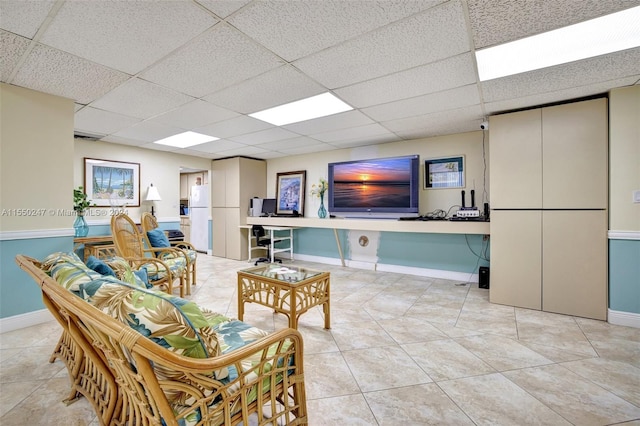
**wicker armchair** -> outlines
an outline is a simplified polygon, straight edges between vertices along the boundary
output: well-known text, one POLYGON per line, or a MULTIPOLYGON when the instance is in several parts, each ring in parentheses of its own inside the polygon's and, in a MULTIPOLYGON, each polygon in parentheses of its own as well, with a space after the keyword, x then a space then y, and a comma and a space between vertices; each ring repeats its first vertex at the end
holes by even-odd
POLYGON ((145 248, 145 238, 131 218, 125 214, 121 213, 113 216, 111 220, 111 231, 118 256, 127 260, 133 269, 139 269, 143 267, 147 269, 149 282, 154 286, 164 287, 168 293, 172 293, 174 288, 174 280, 179 279, 180 296, 183 297, 185 292, 188 260, 186 255, 182 251, 172 248, 145 248), (156 252, 163 253, 157 256, 156 252))
POLYGON ((82 384, 81 378, 94 382, 102 393, 93 395, 80 385, 78 391, 86 395, 98 413, 101 424, 170 425, 194 425, 229 426, 241 424, 276 425, 308 425, 303 370, 303 344, 301 335, 295 329, 286 329, 265 335, 240 347, 210 358, 190 358, 171 351, 72 293, 41 270, 37 261, 19 254, 15 260, 40 286, 45 303, 63 327, 70 345, 85 351, 68 370, 80 373, 71 380, 82 384), (233 370, 234 374, 220 378, 212 373, 233 370))
MULTIPOLYGON (((190 294, 190 287, 196 285, 196 269, 197 251, 190 243, 181 241, 170 242, 171 247, 182 250, 185 254, 187 259, 187 289, 186 294, 190 294)), ((156 218, 149 212, 142 213, 141 222, 142 230, 148 247, 152 246, 151 242, 148 237, 148 232, 159 228, 156 218)))

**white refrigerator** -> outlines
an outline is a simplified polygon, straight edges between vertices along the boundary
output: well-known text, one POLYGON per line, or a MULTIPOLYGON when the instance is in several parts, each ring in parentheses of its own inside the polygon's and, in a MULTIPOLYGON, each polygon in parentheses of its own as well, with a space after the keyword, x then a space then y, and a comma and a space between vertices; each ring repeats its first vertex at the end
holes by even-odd
POLYGON ((209 210, 209 185, 196 185, 191 187, 189 205, 190 227, 190 242, 197 251, 207 252, 209 248, 209 238, 208 225, 210 213, 209 210))

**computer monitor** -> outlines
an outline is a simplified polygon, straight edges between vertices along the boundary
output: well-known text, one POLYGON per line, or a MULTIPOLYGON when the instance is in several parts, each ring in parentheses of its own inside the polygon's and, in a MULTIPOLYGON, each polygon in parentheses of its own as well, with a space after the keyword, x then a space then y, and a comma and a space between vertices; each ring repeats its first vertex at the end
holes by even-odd
POLYGON ((264 200, 263 198, 262 211, 262 215, 265 216, 272 216, 276 214, 276 200, 275 198, 271 199, 265 198, 264 200))

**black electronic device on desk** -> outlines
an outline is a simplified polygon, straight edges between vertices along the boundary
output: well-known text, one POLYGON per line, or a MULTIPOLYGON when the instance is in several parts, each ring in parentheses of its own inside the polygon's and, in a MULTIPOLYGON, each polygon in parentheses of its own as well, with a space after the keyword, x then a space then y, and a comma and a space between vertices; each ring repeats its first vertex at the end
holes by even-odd
POLYGON ((274 198, 270 199, 266 198, 264 200, 263 198, 262 208, 262 212, 261 216, 263 217, 267 217, 276 216, 276 199, 274 198))

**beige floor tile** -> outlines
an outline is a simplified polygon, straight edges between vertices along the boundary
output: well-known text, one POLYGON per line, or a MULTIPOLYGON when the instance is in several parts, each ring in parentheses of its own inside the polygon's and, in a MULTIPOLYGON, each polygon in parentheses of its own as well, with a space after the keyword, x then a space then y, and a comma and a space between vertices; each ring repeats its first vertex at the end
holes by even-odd
POLYGON ((344 425, 355 426, 366 426, 375 425, 376 421, 367 402, 362 394, 358 394, 309 400, 307 405, 309 425, 326 426, 340 426, 344 425))
POLYGON ((434 326, 419 319, 405 316, 394 319, 378 321, 378 324, 399 344, 403 344, 441 339, 447 336, 444 333, 434 326))
POLYGON ((339 352, 332 352, 330 353, 309 354, 304 356, 305 380, 305 386, 307 398, 311 400, 360 393, 361 391, 341 353, 339 352))
POLYGON ((494 372, 496 370, 475 355, 456 342, 449 339, 409 344, 401 346, 411 357, 429 376, 433 381, 440 381, 480 375, 494 372))
POLYGON ((640 342, 631 341, 620 339, 608 339, 604 341, 594 340, 590 342, 599 356, 605 358, 625 362, 640 368, 640 342))
POLYGON ((21 402, 14 407, 3 416, 0 423, 4 426, 24 425, 35 426, 83 426, 88 425, 96 418, 95 413, 91 405, 86 399, 82 398, 67 406, 61 401, 67 396, 69 388, 69 380, 62 378, 56 378, 45 382, 21 402))
POLYGON ((457 339, 455 341, 498 371, 503 371, 528 367, 544 365, 554 363, 550 360, 513 339, 501 336, 489 334, 483 335, 457 339))
POLYGON ((341 352, 360 388, 364 392, 405 386, 415 384, 427 383, 433 381, 425 373, 407 354, 404 350, 395 345, 391 346, 346 351, 341 352))
POLYGON ((60 360, 53 363, 48 362, 55 345, 49 346, 37 346, 30 348, 24 349, 18 354, 0 363, 0 383, 7 383, 19 381, 28 381, 52 378, 57 375, 60 371, 65 369, 65 366, 60 360))
POLYGON ((561 363, 561 365, 582 377, 598 385, 637 406, 640 407, 640 369, 629 364, 617 361, 599 358, 594 358, 585 360, 561 363))
POLYGON ((551 409, 546 406, 527 392, 500 374, 485 375, 442 382, 437 383, 451 399, 478 425, 502 425, 506 426, 521 425, 531 425, 568 426, 572 425, 551 409))
POLYGON ((374 322, 363 323, 365 324, 344 323, 339 327, 332 328, 332 334, 340 350, 342 351, 391 345, 395 343, 393 339, 388 335, 384 329, 374 322))
POLYGON ((491 315, 485 315, 480 313, 464 311, 461 311, 456 324, 457 327, 487 333, 497 334, 511 338, 518 338, 518 331, 516 322, 514 318, 504 317, 498 317, 491 315))
POLYGON ((566 368, 559 365, 551 365, 502 373, 508 378, 546 405, 572 423, 578 425, 604 425, 633 420, 640 419, 640 407, 635 406, 590 381, 583 378, 566 368))
POLYGON ((365 393, 364 395, 380 426, 411 425, 454 425, 461 426, 474 424, 462 410, 435 384, 425 384, 365 393))
MULTIPOLYGON (((537 424, 564 425, 569 420, 578 425, 619 423, 640 426, 638 374, 640 370, 640 329, 612 325, 605 322, 488 303, 489 291, 472 284, 459 285, 454 281, 379 271, 363 271, 345 267, 296 260, 294 264, 331 272, 332 309, 331 330, 324 330, 321 308, 315 308, 301 317, 299 327, 304 339, 307 401, 311 426, 462 424, 522 425, 537 424)), ((81 400, 67 407, 61 402, 70 389, 67 371, 61 362, 49 364, 48 359, 61 333, 60 325, 53 321, 0 335, 0 425, 99 425, 88 402, 81 400)), ((231 317, 237 316, 237 270, 252 267, 250 263, 200 255, 198 261, 198 283, 188 298, 207 308, 231 317)), ((259 305, 248 304, 244 321, 268 331, 287 327, 287 318, 259 305)))

